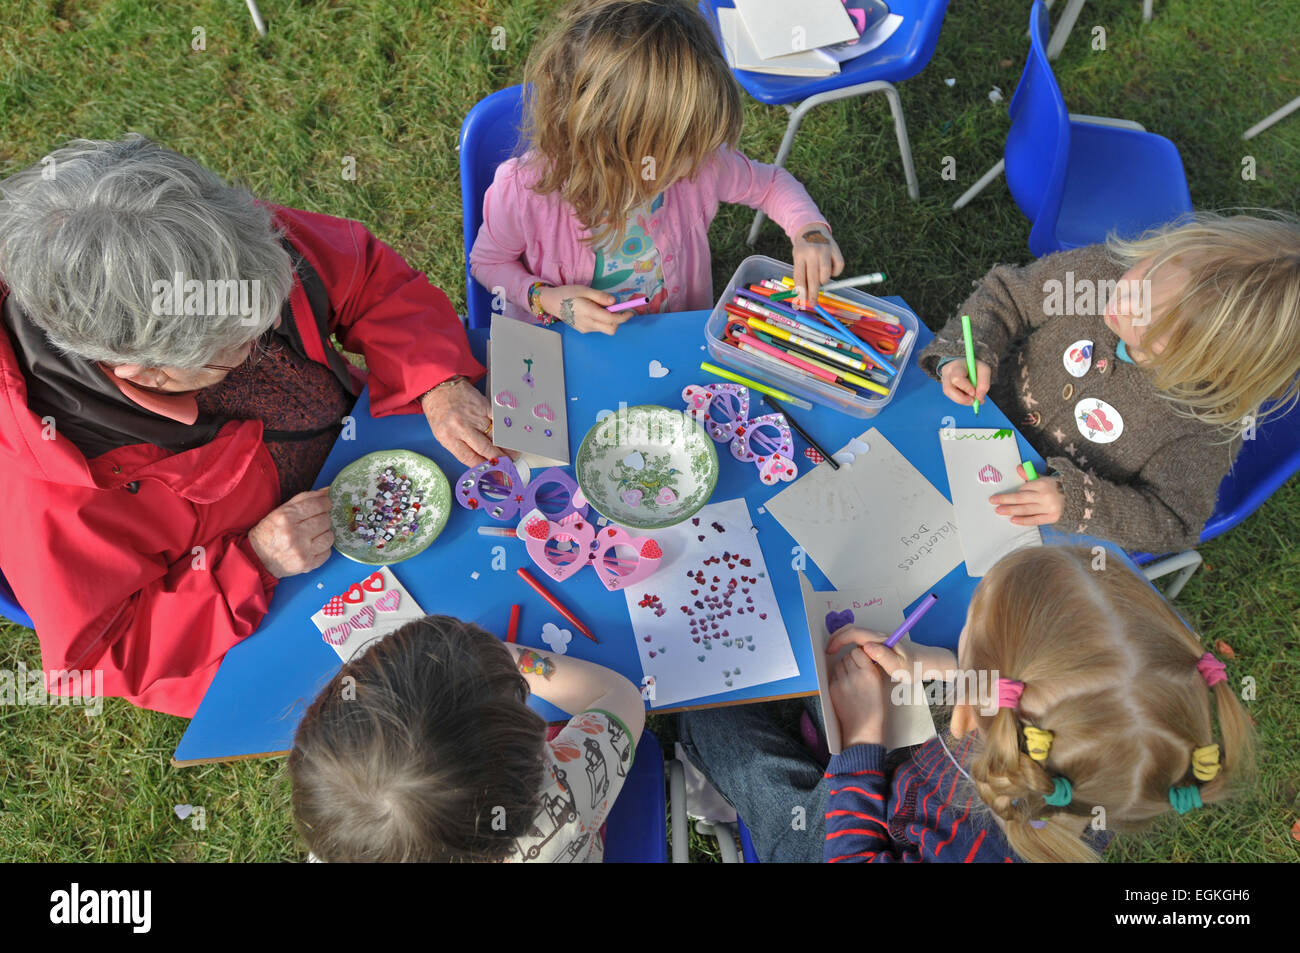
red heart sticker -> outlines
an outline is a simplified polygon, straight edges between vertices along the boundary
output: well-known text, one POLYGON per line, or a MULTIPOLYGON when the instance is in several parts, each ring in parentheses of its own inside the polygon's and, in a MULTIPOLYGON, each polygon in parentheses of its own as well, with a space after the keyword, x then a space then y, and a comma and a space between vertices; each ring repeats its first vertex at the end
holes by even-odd
POLYGON ((364 592, 360 584, 353 584, 342 596, 343 601, 352 604, 359 604, 364 602, 365 597, 364 592))
POLYGON ((663 557, 662 550, 655 540, 651 539, 647 539, 641 549, 641 556, 648 559, 655 559, 663 557))
POLYGON ((382 572, 377 571, 363 581, 362 586, 365 590, 372 592, 382 592, 385 587, 385 581, 382 572))
POLYGON ((336 595, 330 599, 321 611, 327 616, 333 617, 342 616, 345 610, 343 598, 336 595))

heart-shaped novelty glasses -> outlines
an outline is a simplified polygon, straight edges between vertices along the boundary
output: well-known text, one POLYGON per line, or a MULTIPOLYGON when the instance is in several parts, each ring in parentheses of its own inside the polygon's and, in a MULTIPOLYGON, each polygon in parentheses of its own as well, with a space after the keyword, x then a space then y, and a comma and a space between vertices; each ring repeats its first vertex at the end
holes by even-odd
POLYGON ((480 510, 497 520, 508 521, 520 513, 538 509, 548 518, 559 519, 572 514, 586 515, 589 509, 586 499, 573 477, 557 468, 550 468, 539 473, 524 488, 522 478, 509 457, 491 459, 466 471, 457 479, 455 491, 457 502, 468 510, 480 510))
POLYGON ((768 485, 792 481, 797 475, 797 467, 792 458, 793 437, 787 421, 782 414, 769 414, 752 419, 748 418, 750 402, 748 388, 734 383, 714 383, 706 385, 688 385, 681 394, 687 404, 686 412, 701 424, 715 441, 722 443, 730 441, 731 452, 739 461, 756 463, 761 481, 768 485))
POLYGON ((558 522, 551 521, 538 509, 524 515, 520 525, 528 553, 538 567, 556 581, 564 581, 590 563, 603 585, 610 591, 618 590, 647 578, 657 570, 662 558, 662 550, 653 538, 634 538, 624 529, 612 526, 598 527, 579 514, 570 514, 558 522))

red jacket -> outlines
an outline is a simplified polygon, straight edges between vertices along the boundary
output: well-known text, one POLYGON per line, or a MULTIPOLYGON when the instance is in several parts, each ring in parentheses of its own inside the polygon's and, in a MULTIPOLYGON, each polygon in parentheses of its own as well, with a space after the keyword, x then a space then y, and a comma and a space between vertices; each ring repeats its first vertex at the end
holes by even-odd
MULTIPOLYGON (((152 444, 136 442, 88 460, 70 439, 49 439, 41 419, 27 407, 27 385, 8 334, 0 327, 0 493, 7 514, 0 537, 0 570, 35 623, 45 671, 102 669, 105 695, 124 697, 139 706, 187 717, 194 713, 228 648, 255 631, 269 607, 277 580, 265 571, 249 544, 247 532, 278 504, 278 477, 256 420, 227 422, 211 442, 177 454, 152 444)), ((318 274, 327 302, 318 293, 316 315, 298 274, 282 317, 293 322, 310 358, 328 366, 331 350, 321 331, 327 327, 347 349, 366 357, 373 416, 419 412, 418 396, 455 374, 476 379, 484 369, 471 355, 465 333, 446 295, 357 222, 296 210, 271 207, 292 246, 318 274)))

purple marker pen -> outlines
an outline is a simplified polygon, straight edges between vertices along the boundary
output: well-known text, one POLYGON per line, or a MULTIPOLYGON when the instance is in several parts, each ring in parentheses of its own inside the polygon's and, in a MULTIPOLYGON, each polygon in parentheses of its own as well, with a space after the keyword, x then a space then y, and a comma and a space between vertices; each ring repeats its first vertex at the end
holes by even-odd
POLYGON ((903 623, 891 634, 884 644, 887 648, 893 648, 914 626, 937 601, 938 597, 933 593, 929 593, 905 619, 903 623))
POLYGON ((610 313, 617 313, 631 308, 643 306, 648 304, 648 300, 643 296, 637 296, 627 301, 610 306, 605 309, 610 313))

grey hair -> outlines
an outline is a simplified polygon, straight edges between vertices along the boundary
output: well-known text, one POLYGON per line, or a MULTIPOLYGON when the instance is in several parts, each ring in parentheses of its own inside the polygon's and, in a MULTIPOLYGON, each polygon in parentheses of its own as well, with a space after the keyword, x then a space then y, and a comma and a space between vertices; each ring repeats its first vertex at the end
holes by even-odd
POLYGON ((268 211, 245 188, 229 185, 196 162, 134 133, 119 141, 74 140, 33 165, 0 182, 0 282, 7 284, 18 305, 59 349, 90 361, 190 369, 211 362, 216 355, 259 337, 275 321, 292 286, 293 264, 268 211), (206 287, 231 288, 230 281, 252 281, 248 315, 224 306, 211 313, 172 314, 158 305, 159 281, 171 285, 177 273, 206 287))

